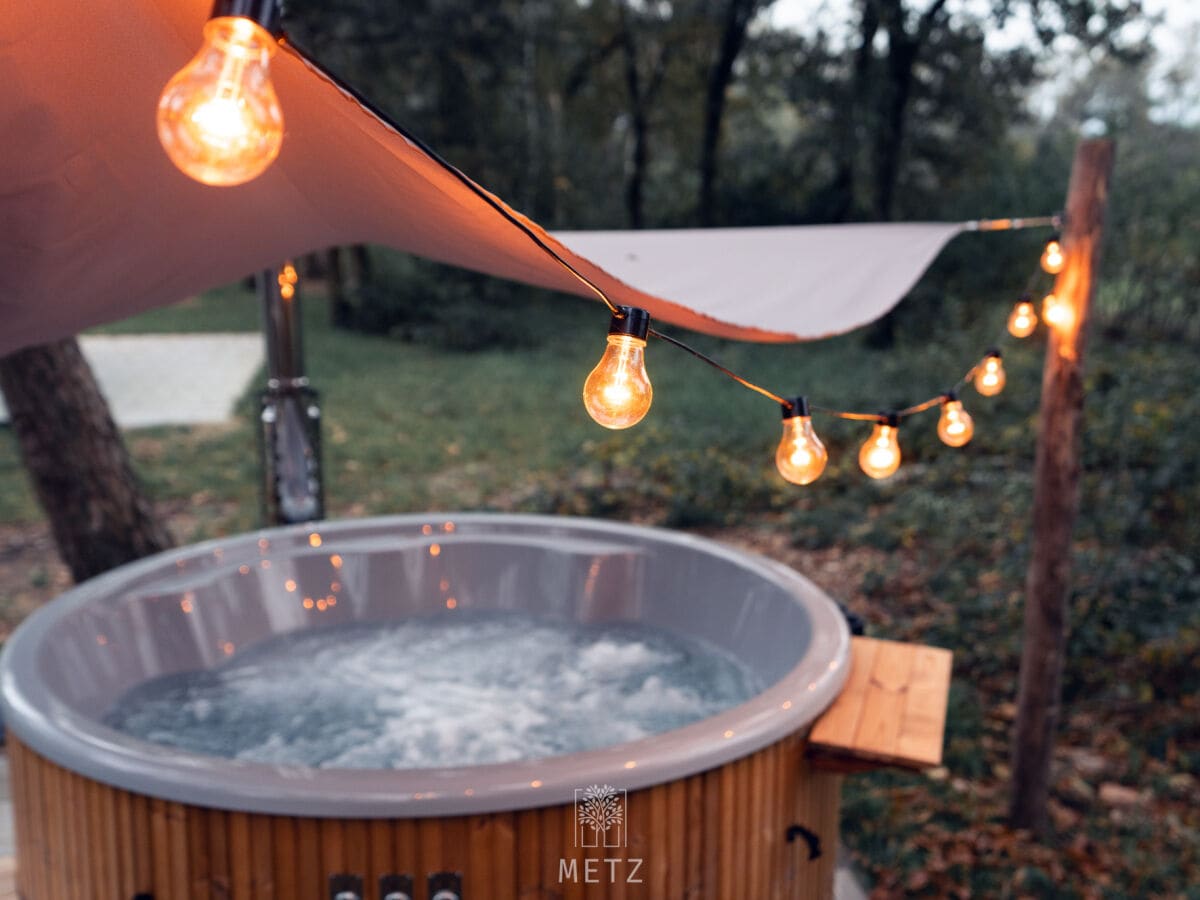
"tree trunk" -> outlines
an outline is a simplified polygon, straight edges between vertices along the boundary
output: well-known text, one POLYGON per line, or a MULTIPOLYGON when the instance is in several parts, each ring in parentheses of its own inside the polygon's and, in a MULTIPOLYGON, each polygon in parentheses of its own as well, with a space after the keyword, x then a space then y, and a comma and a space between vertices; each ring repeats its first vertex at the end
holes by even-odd
POLYGON ((78 583, 117 566, 172 547, 173 541, 167 529, 156 517, 133 472, 130 458, 90 369, 74 338, 26 349, 0 359, 0 382, 23 459, 39 500, 50 523, 59 552, 78 583))
POLYGON ((373 273, 373 267, 368 247, 363 244, 354 244, 349 248, 350 263, 352 271, 351 281, 355 290, 360 290, 371 281, 373 273))
POLYGON ((895 189, 899 173, 907 122, 907 115, 911 94, 913 71, 919 47, 905 36, 901 29, 889 29, 889 52, 887 62, 889 76, 880 126, 877 132, 875 159, 876 168, 874 214, 878 221, 889 221, 893 218, 895 189))
POLYGON ((627 94, 630 102, 630 118, 633 142, 629 170, 626 182, 626 208, 630 229, 640 229, 644 226, 643 205, 643 188, 648 159, 648 125, 643 103, 643 92, 640 85, 636 46, 626 18, 622 14, 623 43, 627 94))
POLYGON ((762 0, 726 0, 721 40, 716 57, 709 71, 707 83, 699 169, 700 179, 698 214, 700 224, 705 227, 713 225, 719 146, 728 90, 733 78, 734 65, 742 49, 749 24, 760 7, 762 0))
POLYGON ((353 310, 348 300, 344 273, 341 261, 341 251, 339 247, 333 247, 326 250, 325 261, 327 290, 330 304, 331 327, 345 329, 351 327, 353 316, 353 310))
POLYGON ((531 215, 540 215, 539 198, 541 194, 544 144, 542 137, 540 102, 538 87, 538 26, 536 5, 528 0, 523 0, 521 9, 520 24, 522 47, 522 104, 525 121, 525 158, 521 167, 522 201, 524 210, 531 215))
POLYGON ((1069 598, 1072 537, 1078 506, 1083 397, 1082 369, 1091 306, 1099 272, 1105 208, 1115 149, 1110 141, 1082 142, 1076 153, 1070 181, 1063 241, 1067 262, 1056 283, 1055 293, 1074 313, 1072 324, 1051 327, 1043 378, 1039 432, 1035 468, 1032 555, 1028 569, 1017 712, 1012 748, 1013 776, 1010 824, 1043 835, 1046 827, 1046 806, 1055 738, 1059 720, 1069 598))
POLYGON ((888 52, 886 60, 887 81, 881 94, 882 106, 876 133, 875 150, 875 217, 882 221, 890 220, 894 213, 895 188, 898 181, 907 129, 907 121, 916 64, 945 6, 946 0, 932 0, 918 19, 914 30, 910 32, 907 27, 908 13, 902 0, 867 0, 876 8, 888 34, 888 52))
POLYGON ((852 77, 848 95, 848 103, 837 123, 836 137, 838 148, 835 173, 828 190, 828 200, 824 205, 822 221, 842 222, 851 219, 856 211, 856 173, 862 124, 874 58, 874 43, 880 26, 879 11, 875 2, 866 2, 863 6, 859 27, 859 42, 856 50, 852 77))
POLYGON ((626 5, 623 1, 618 6, 620 41, 624 56, 624 67, 633 141, 630 164, 626 184, 626 204, 630 229, 644 228, 644 185, 649 166, 649 112, 665 77, 671 50, 665 40, 657 45, 649 75, 644 80, 639 68, 639 54, 634 30, 629 21, 626 5))
POLYGON ((644 184, 648 161, 648 129, 645 116, 639 111, 632 116, 633 136, 632 163, 626 186, 626 207, 630 229, 642 229, 644 225, 644 184))
MULTIPOLYGON (((881 109, 877 118, 874 148, 874 217, 880 221, 890 221, 894 214, 895 194, 901 168, 916 63, 947 0, 933 0, 921 15, 913 32, 907 30, 907 13, 901 0, 869 0, 879 12, 881 21, 885 23, 888 36, 888 52, 885 65, 888 77, 881 95, 881 109)), ((897 310, 893 309, 878 320, 868 333, 868 344, 878 347, 890 347, 895 343, 897 310)))

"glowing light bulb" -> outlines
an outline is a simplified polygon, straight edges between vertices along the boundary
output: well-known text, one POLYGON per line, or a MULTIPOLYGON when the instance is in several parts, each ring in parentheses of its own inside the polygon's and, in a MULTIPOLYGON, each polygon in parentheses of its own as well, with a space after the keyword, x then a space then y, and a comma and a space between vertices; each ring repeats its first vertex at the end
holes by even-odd
POLYGON ((1006 381, 1006 374, 1003 367, 1001 353, 997 350, 991 350, 976 368, 974 383, 976 389, 982 396, 993 396, 999 394, 1004 388, 1006 381))
POLYGON ((895 473, 899 467, 901 460, 901 453, 898 441, 898 430, 899 420, 896 415, 890 414, 881 417, 875 426, 871 436, 861 447, 859 455, 859 465, 865 473, 873 479, 884 479, 895 473))
POLYGON ((286 262, 280 270, 277 276, 277 281, 282 299, 289 300, 294 297, 296 288, 295 287, 298 281, 298 274, 294 266, 291 262, 286 262))
POLYGON ((785 480, 798 485, 807 485, 816 480, 825 469, 828 458, 827 450, 813 430, 807 398, 797 397, 788 404, 782 404, 783 435, 776 452, 775 459, 777 469, 785 480))
POLYGON ((1068 329, 1074 324, 1074 311, 1070 304, 1062 300, 1055 293, 1050 293, 1043 300, 1042 316, 1046 323, 1057 330, 1068 329))
POLYGON ((973 436, 974 430, 973 419, 965 410, 955 394, 951 392, 946 395, 941 408, 941 414, 937 429, 939 437, 946 445, 953 447, 961 447, 969 443, 973 436))
POLYGON ((211 186, 231 186, 244 183, 260 175, 277 157, 282 142, 284 125, 281 109, 269 76, 269 61, 276 48, 276 41, 266 29, 250 19, 239 16, 217 16, 204 25, 204 43, 197 55, 168 82, 160 98, 157 114, 158 137, 169 158, 185 175, 211 186))
POLYGON ((1057 236, 1047 242, 1041 258, 1041 265, 1044 271, 1050 274, 1058 274, 1063 269, 1065 262, 1065 256, 1060 242, 1057 236))
POLYGON ((1014 308, 1008 320, 1007 326, 1009 333, 1018 338, 1025 338, 1031 335, 1036 329, 1038 318, 1035 308, 1028 295, 1023 295, 1014 308))
POLYGON ((583 391, 584 404, 590 416, 600 425, 615 430, 627 428, 637 423, 645 416, 651 405, 653 392, 644 364, 644 350, 649 327, 649 314, 644 310, 632 307, 619 307, 610 323, 607 346, 601 359, 586 379, 583 391))

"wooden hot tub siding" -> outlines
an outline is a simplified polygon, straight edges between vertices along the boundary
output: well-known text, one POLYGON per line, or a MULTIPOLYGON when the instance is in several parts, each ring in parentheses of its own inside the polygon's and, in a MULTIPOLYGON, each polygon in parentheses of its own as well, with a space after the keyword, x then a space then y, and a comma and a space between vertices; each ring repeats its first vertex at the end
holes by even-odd
POLYGON ((379 875, 406 872, 416 879, 415 900, 427 900, 426 875, 441 871, 462 872, 463 900, 650 898, 654 900, 814 900, 831 897, 838 828, 840 775, 810 769, 803 736, 794 735, 734 762, 682 779, 628 793, 628 847, 622 850, 576 850, 573 805, 455 817, 412 819, 332 819, 265 815, 195 807, 117 789, 59 767, 24 746, 10 732, 9 747, 18 860, 18 885, 23 900, 130 900, 142 892, 158 900, 329 900, 328 877, 335 872, 362 875, 366 900, 378 900, 379 875), (640 884, 627 884, 623 876, 610 883, 608 863, 595 867, 598 883, 583 884, 586 857, 641 859, 640 884), (822 854, 812 861, 804 838, 788 843, 785 832, 795 822, 820 836, 822 854), (575 860, 580 883, 559 883, 560 859, 575 860))

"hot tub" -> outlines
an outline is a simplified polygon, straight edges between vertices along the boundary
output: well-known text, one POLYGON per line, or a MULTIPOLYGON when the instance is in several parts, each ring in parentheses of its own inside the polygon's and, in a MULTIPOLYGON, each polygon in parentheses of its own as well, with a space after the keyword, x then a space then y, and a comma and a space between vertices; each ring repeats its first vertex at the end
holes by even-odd
POLYGON ((29 618, 10 639, 0 660, 0 686, 9 734, 20 887, 24 900, 236 899, 493 900, 563 897, 735 898, 824 896, 830 889, 837 824, 837 779, 809 771, 803 753, 807 728, 838 694, 848 670, 849 635, 837 607, 807 579, 779 564, 702 539, 661 530, 582 519, 482 514, 426 514, 276 529, 191 546, 131 564, 73 589, 29 618), (103 713, 132 687, 164 674, 210 668, 275 635, 357 622, 384 622, 447 610, 510 610, 588 622, 640 621, 710 642, 746 663, 768 687, 749 701, 685 727, 615 746, 535 760, 455 768, 363 771, 252 763, 199 755, 136 739, 101 724, 103 713), (599 791, 616 812, 603 830, 582 828, 579 807, 599 791))

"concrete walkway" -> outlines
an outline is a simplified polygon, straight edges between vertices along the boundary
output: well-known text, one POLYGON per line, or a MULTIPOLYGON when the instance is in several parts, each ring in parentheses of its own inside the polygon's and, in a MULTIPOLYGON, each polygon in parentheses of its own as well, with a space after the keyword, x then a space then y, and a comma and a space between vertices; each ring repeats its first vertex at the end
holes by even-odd
MULTIPOLYGON (((838 865, 835 871, 834 888, 834 900, 868 900, 868 895, 861 885, 853 870, 849 866, 849 855, 845 848, 839 844, 838 853, 838 865)), ((0 895, 0 900, 4 897, 0 895)))
MULTIPOLYGON (((81 349, 91 365, 119 428, 133 428, 163 425, 215 424, 229 420, 235 404, 263 364, 263 339, 257 333, 208 333, 191 335, 163 334, 120 335, 88 335, 80 338, 81 349)), ((8 421, 8 414, 0 398, 0 422, 8 421)))

